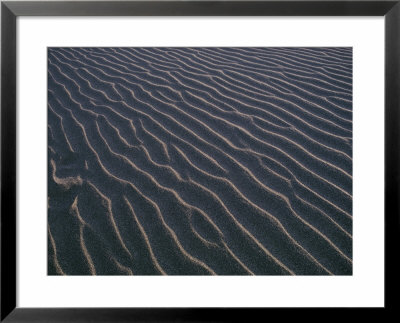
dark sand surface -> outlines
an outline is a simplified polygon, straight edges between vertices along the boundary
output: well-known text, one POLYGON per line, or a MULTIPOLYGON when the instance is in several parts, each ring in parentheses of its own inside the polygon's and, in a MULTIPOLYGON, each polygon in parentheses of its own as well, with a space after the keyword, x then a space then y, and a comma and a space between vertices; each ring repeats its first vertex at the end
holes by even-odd
POLYGON ((352 48, 48 48, 48 275, 343 275, 352 275, 352 48))

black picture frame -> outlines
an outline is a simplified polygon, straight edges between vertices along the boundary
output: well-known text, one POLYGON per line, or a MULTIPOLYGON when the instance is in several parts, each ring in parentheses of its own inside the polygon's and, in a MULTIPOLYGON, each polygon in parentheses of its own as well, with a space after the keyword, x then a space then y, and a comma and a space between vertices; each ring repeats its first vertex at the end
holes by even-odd
POLYGON ((116 322, 205 321, 234 321, 244 314, 251 321, 268 310, 282 311, 278 309, 234 308, 124 308, 61 308, 57 309, 43 308, 16 308, 17 291, 16 287, 16 209, 17 175, 16 136, 17 132, 16 113, 16 19, 20 16, 253 16, 384 16, 385 22, 385 255, 385 310, 396 309, 396 302, 394 292, 399 281, 395 261, 399 253, 399 205, 400 145, 399 140, 400 90, 400 0, 392 1, 379 1, 77 1, 40 1, 1 1, 1 8, 1 321, 10 322, 116 322))

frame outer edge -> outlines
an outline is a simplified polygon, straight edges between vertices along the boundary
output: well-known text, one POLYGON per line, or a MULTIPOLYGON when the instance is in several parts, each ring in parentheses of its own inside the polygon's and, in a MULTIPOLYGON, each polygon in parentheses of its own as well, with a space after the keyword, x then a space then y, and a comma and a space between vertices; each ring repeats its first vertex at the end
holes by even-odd
POLYGON ((1 321, 16 308, 16 16, 3 2, 1 5, 1 263, 1 321))
MULTIPOLYGON (((36 318, 40 320, 46 317, 51 320, 58 315, 51 315, 59 311, 69 313, 77 309, 16 309, 16 176, 16 20, 16 16, 23 15, 34 16, 46 12, 45 8, 40 6, 39 10, 32 7, 34 13, 29 13, 30 8, 22 6, 15 8, 10 1, 1 2, 1 129, 1 264, 1 289, 0 293, 1 313, 0 321, 14 322, 24 320, 22 314, 33 314, 31 310, 39 312, 36 318)), ((390 3, 397 3, 392 9, 385 4, 388 11, 385 17, 385 156, 385 306, 393 309, 396 304, 388 302, 387 290, 388 282, 387 277, 396 278, 396 267, 390 268, 389 264, 388 255, 396 256, 397 248, 393 242, 389 243, 388 232, 394 237, 399 231, 400 221, 398 216, 400 207, 400 192, 399 188, 400 176, 399 162, 400 158, 399 124, 400 118, 400 100, 399 96, 400 82, 400 2, 397 0, 390 3)), ((82 314, 88 314, 94 310, 81 308, 82 314)), ((391 286, 397 286, 391 280, 391 286)), ((26 4, 25 0, 19 4, 26 4)), ((38 2, 31 2, 31 4, 38 4, 38 2)), ((393 260, 389 263, 393 266, 393 260)))
POLYGON ((389 288, 393 296, 397 291, 391 289, 399 285, 399 279, 396 265, 394 260, 397 256, 399 251, 398 244, 392 237, 399 237, 400 220, 399 216, 400 210, 400 191, 399 187, 400 181, 400 1, 385 15, 385 308, 390 308, 392 311, 397 305, 392 297, 389 301, 389 288))
POLYGON ((271 0, 257 1, 252 0, 244 1, 199 0, 187 1, 178 0, 166 1, 155 0, 139 1, 70 1, 4 1, 17 16, 143 16, 261 16, 383 16, 398 0, 355 0, 351 1, 341 0, 271 0))

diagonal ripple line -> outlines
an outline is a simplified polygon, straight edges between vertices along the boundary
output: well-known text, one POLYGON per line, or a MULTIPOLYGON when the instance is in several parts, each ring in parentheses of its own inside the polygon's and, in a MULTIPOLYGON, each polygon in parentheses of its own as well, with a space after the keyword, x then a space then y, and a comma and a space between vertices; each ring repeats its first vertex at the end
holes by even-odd
POLYGON ((48 54, 48 275, 351 275, 353 271, 352 214, 352 85, 353 63, 352 47, 184 47, 64 48, 50 47, 48 54))

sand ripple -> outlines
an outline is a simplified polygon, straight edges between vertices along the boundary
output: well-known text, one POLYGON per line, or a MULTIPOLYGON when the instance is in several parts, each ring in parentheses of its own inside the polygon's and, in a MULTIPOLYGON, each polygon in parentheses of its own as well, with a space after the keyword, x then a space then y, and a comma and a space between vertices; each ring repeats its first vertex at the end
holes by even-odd
POLYGON ((350 48, 48 48, 48 252, 49 274, 64 275, 348 275, 352 273, 352 52, 350 48))

